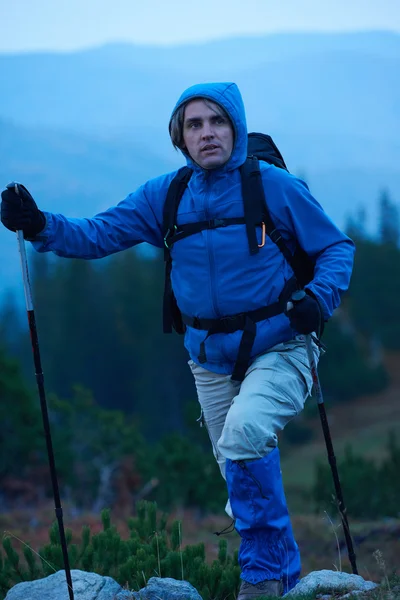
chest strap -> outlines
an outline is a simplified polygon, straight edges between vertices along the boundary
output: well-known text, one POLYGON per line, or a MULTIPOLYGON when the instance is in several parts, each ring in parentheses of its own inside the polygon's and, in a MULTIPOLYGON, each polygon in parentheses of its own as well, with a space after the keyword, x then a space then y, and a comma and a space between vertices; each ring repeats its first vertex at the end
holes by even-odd
POLYGON ((164 239, 164 243, 167 249, 170 250, 173 244, 189 236, 204 230, 220 228, 232 225, 245 224, 245 217, 234 217, 232 218, 228 218, 218 219, 218 218, 175 226, 173 231, 168 230, 168 231, 164 239))
POLYGON ((243 331, 237 358, 231 378, 237 381, 243 381, 249 365, 251 354, 257 331, 256 323, 283 313, 286 304, 280 300, 267 306, 246 313, 242 313, 218 319, 202 319, 182 314, 182 320, 186 325, 198 330, 204 330, 208 332, 200 347, 200 353, 197 360, 203 365, 207 360, 205 348, 205 342, 210 335, 217 333, 232 333, 239 330, 243 331))

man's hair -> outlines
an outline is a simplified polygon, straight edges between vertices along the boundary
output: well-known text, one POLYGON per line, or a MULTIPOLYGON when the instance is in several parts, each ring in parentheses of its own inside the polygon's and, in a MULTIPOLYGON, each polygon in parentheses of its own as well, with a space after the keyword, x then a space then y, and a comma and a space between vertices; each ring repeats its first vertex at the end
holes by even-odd
POLYGON ((231 118, 222 106, 215 102, 203 97, 197 97, 187 101, 181 105, 173 115, 170 122, 169 131, 172 143, 176 150, 186 150, 184 142, 183 133, 184 120, 185 110, 188 104, 194 100, 202 100, 209 108, 227 119, 232 124, 231 118))

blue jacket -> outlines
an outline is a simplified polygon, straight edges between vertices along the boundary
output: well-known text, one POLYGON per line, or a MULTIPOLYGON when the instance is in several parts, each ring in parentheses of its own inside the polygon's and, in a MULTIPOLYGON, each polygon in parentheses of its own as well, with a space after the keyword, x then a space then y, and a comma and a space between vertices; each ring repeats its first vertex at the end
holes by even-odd
MULTIPOLYGON (((250 256, 245 225, 233 225, 225 228, 201 231, 176 243, 172 250, 172 284, 179 308, 183 313, 201 318, 215 318, 253 310, 277 301, 284 286, 294 273, 277 247, 267 236, 266 244, 256 255, 250 256)), ((353 264, 354 243, 337 228, 310 193, 304 182, 283 170, 259 161, 265 192, 272 218, 290 248, 294 249, 296 239, 307 253, 316 258, 315 277, 308 287, 319 300, 326 320, 340 303, 341 294, 348 288, 353 264)), ((52 251, 61 257, 100 258, 144 242, 163 248, 163 207, 169 185, 176 171, 148 181, 116 206, 89 219, 69 219, 62 215, 46 212, 47 225, 33 244, 38 252, 52 251)), ((242 217, 243 213, 239 167, 247 157, 247 130, 244 106, 237 86, 231 82, 194 85, 183 93, 174 110, 187 100, 198 97, 206 97, 220 104, 229 114, 235 129, 235 144, 229 161, 221 168, 205 171, 186 156, 187 162, 194 172, 180 203, 177 218, 179 224, 215 218, 242 217)), ((217 373, 232 373, 243 331, 231 333, 212 334, 206 341, 207 362, 202 367, 217 373)), ((295 334, 286 316, 282 314, 257 324, 257 334, 252 351, 252 358, 278 343, 292 339, 295 334)), ((199 348, 207 333, 189 327, 185 335, 185 345, 193 361, 198 363, 199 348)))

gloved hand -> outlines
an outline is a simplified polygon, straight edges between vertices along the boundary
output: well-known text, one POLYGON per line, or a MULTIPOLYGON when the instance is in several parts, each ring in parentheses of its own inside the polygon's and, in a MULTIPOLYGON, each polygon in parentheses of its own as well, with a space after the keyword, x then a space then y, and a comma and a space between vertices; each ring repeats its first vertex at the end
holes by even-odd
POLYGON ((5 227, 12 231, 23 230, 25 239, 34 239, 44 228, 46 224, 46 219, 44 215, 38 208, 32 196, 23 185, 12 182, 6 186, 6 188, 1 194, 1 221, 5 227), (18 189, 18 194, 16 191, 16 185, 18 189))
POLYGON ((302 290, 293 294, 285 313, 289 319, 291 327, 301 334, 308 334, 316 331, 318 337, 322 333, 323 317, 322 311, 318 302, 315 298, 306 291, 302 290))

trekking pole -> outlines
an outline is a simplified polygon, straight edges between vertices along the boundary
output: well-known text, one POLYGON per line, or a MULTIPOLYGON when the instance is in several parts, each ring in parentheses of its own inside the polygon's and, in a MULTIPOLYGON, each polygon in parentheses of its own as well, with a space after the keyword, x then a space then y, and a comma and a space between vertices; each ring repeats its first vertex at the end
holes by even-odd
MULTIPOLYGON (((332 440, 319 377, 313 350, 313 335, 309 333, 306 337, 306 346, 309 364, 310 368, 320 416, 329 462, 333 478, 337 501, 343 527, 348 553, 349 560, 352 568, 353 574, 358 574, 355 554, 347 516, 347 512, 344 501, 332 440)), ((299 302, 305 295, 304 290, 300 290, 292 294, 292 301, 287 304, 287 310, 293 308, 294 303, 299 302)))
MULTIPOLYGON (((23 282, 27 313, 32 347, 36 378, 41 406, 42 417, 45 434, 48 455, 55 507, 55 511, 58 522, 62 551, 64 562, 67 583, 70 600, 74 600, 74 595, 65 534, 63 522, 63 511, 61 506, 58 482, 52 443, 48 413, 44 385, 44 379, 41 362, 35 316, 33 305, 27 259, 23 231, 18 229, 17 234, 18 244, 21 262, 23 282)), ((15 184, 15 191, 18 196, 19 194, 18 184, 15 184)))

